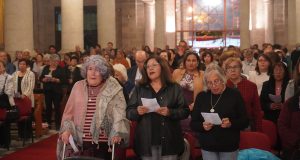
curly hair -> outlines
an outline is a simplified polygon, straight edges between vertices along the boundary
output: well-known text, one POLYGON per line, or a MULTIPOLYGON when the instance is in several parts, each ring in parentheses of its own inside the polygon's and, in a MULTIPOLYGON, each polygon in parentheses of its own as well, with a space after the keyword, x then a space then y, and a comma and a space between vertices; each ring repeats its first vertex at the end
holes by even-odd
POLYGON ((83 64, 81 70, 81 74, 83 78, 86 78, 87 74, 87 69, 90 65, 94 65, 99 71, 100 74, 104 80, 108 79, 108 76, 109 78, 111 71, 111 67, 110 69, 109 65, 104 58, 99 55, 92 55, 88 57, 87 57, 86 61, 83 64))

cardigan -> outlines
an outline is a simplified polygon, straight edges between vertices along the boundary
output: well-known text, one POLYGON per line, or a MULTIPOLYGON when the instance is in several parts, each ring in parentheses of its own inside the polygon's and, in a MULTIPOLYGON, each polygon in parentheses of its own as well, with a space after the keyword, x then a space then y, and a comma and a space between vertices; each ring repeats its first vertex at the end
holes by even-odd
MULTIPOLYGON (((243 78, 237 85, 237 87, 239 91, 243 98, 247 112, 248 117, 250 121, 250 124, 251 130, 256 131, 262 131, 262 111, 256 85, 248 80, 243 78)), ((234 83, 233 85, 232 81, 228 80, 227 82, 227 86, 231 88, 234 88, 234 83)))
MULTIPOLYGON (((123 94, 123 90, 118 81, 111 77, 109 77, 105 82, 100 90, 99 94, 97 95, 96 106, 97 106, 96 111, 93 117, 92 123, 90 127, 90 132, 93 138, 93 142, 98 143, 100 131, 100 126, 102 125, 105 115, 109 121, 109 126, 104 127, 105 131, 108 135, 109 141, 109 145, 111 142, 111 138, 114 136, 121 136, 124 140, 125 144, 127 144, 129 136, 129 122, 126 118, 126 104, 125 99, 123 94)), ((70 131, 73 137, 75 137, 77 141, 80 146, 82 145, 83 127, 86 114, 88 98, 87 88, 87 84, 86 80, 82 80, 75 83, 68 100, 62 117, 60 134, 66 131, 70 131)))
MULTIPOLYGON (((32 108, 33 106, 34 108, 34 98, 33 91, 35 84, 35 74, 31 71, 30 70, 26 70, 26 72, 21 81, 21 88, 22 94, 31 99, 32 108)), ((13 82, 14 93, 17 93, 18 85, 18 75, 20 72, 21 71, 17 71, 12 75, 14 84, 13 82)))
POLYGON ((14 96, 13 81, 13 77, 10 75, 6 73, 2 74, 0 74, 0 94, 3 94, 2 91, 3 91, 3 87, 5 86, 5 88, 4 93, 8 95, 9 101, 11 106, 14 106, 15 104, 13 97, 14 96), (5 78, 7 77, 6 82, 5 82, 5 78), (4 82, 6 83, 4 85, 4 82))

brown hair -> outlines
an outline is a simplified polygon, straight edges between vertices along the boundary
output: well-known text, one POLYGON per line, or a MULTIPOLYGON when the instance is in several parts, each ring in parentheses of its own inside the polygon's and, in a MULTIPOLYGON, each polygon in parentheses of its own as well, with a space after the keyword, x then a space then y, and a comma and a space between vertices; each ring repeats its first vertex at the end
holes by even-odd
POLYGON ((145 61, 143 69, 141 70, 142 78, 139 82, 140 85, 146 85, 150 84, 151 80, 149 78, 147 74, 147 64, 149 60, 154 59, 156 61, 157 61, 161 68, 161 72, 160 76, 161 80, 163 86, 165 86, 169 83, 174 83, 174 81, 171 74, 170 69, 166 61, 167 60, 162 59, 161 57, 157 56, 153 55, 155 56, 151 56, 145 61))

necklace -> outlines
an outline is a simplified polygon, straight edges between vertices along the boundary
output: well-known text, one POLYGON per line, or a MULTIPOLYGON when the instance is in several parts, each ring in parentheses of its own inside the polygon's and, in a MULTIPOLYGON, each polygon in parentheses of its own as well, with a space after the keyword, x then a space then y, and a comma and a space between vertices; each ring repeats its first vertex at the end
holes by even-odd
POLYGON ((103 83, 101 82, 99 85, 95 86, 89 86, 89 84, 87 89, 88 91, 88 101, 91 102, 92 101, 92 97, 93 97, 97 96, 100 90, 100 88, 101 88, 103 83))
POLYGON ((211 113, 215 112, 215 109, 214 109, 218 103, 221 98, 223 93, 221 94, 214 105, 212 103, 212 92, 211 94, 211 107, 210 111, 211 113))

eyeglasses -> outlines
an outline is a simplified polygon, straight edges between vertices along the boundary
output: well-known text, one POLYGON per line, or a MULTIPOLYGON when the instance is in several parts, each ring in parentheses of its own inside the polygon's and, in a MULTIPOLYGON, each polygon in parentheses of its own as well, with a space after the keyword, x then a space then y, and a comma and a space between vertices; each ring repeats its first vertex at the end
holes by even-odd
POLYGON ((236 71, 240 69, 240 66, 229 66, 225 69, 228 71, 232 71, 230 72, 235 71, 236 71))
POLYGON ((146 65, 146 69, 155 68, 159 66, 159 64, 157 62, 156 64, 146 65))
POLYGON ((207 86, 210 87, 219 85, 223 82, 219 79, 217 79, 213 81, 207 81, 207 86))

